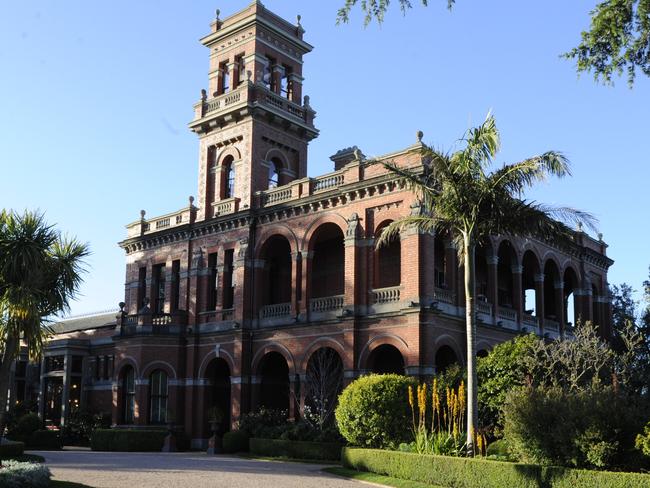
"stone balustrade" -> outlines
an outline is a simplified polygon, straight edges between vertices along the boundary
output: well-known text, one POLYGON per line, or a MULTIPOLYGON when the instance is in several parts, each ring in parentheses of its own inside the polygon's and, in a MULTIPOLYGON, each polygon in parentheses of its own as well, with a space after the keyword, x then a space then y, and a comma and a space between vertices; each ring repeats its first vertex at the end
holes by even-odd
POLYGON ((517 321, 517 312, 513 309, 505 307, 498 307, 498 313, 497 315, 499 319, 504 320, 515 322, 517 321))
POLYGON ((127 226, 127 237, 130 238, 157 232, 194 222, 196 214, 196 207, 191 205, 178 211, 158 217, 150 219, 145 219, 143 213, 141 220, 132 223, 127 226))
POLYGON ((476 303, 475 301, 476 305, 477 312, 486 315, 491 316, 492 314, 492 304, 488 302, 477 300, 476 303))
POLYGON ((239 205, 240 199, 236 197, 232 197, 232 198, 221 200, 212 204, 214 211, 214 217, 218 216, 227 215, 235 213, 239 210, 239 205))
POLYGON ((544 328, 551 331, 558 332, 559 332, 560 326, 559 322, 555 320, 547 318, 544 318, 544 328))
POLYGON ((453 305, 455 304, 455 294, 450 290, 437 287, 434 290, 434 299, 439 302, 448 304, 453 305))
POLYGON ((522 323, 527 326, 537 328, 538 326, 538 318, 535 316, 525 313, 524 312, 522 319, 522 323))
POLYGON ((317 192, 327 190, 338 187, 344 183, 344 172, 341 170, 331 173, 312 179, 313 183, 313 192, 317 192))
POLYGON ((375 304, 383 304, 390 303, 399 302, 400 298, 400 286, 395 286, 393 287, 389 287, 377 289, 374 289, 371 291, 372 301, 375 304))
POLYGON ((327 312, 342 309, 344 301, 344 295, 340 295, 338 296, 322 297, 318 298, 314 298, 310 300, 310 312, 327 312))
POLYGON ((291 302, 287 303, 283 303, 266 305, 261 307, 259 315, 260 315, 260 319, 267 319, 272 318, 285 317, 290 316, 291 312, 291 302))

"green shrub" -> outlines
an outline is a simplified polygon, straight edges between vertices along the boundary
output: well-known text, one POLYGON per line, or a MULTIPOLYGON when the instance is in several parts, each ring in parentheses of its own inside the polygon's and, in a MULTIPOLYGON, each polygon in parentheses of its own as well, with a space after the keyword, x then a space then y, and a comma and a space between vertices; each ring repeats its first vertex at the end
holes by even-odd
POLYGON ((48 468, 43 465, 33 463, 12 461, 4 461, 0 474, 0 486, 4 488, 49 488, 51 474, 48 468))
POLYGON ((338 443, 327 443, 296 441, 291 441, 271 439, 250 438, 250 452, 256 455, 274 457, 284 457, 300 459, 338 461, 340 458, 342 445, 338 443))
POLYGON ((16 441, 27 442, 33 433, 43 428, 43 423, 37 414, 33 413, 27 413, 18 419, 12 429, 8 433, 9 438, 16 441))
POLYGON ((59 431, 51 430, 37 430, 31 434, 27 442, 27 448, 32 449, 57 450, 62 448, 62 439, 59 431))
POLYGON ((69 419, 67 421, 63 430, 63 438, 66 445, 73 445, 88 446, 93 430, 101 428, 109 428, 111 423, 111 416, 107 413, 94 414, 87 411, 77 409, 71 412, 69 419))
POLYGON ((644 434, 638 434, 636 438, 635 443, 636 448, 640 450, 643 454, 650 457, 650 421, 644 428, 644 434))
POLYGON ((477 458, 464 458, 416 454, 392 451, 344 448, 342 452, 342 462, 345 467, 371 472, 406 480, 456 488, 502 488, 506 487, 527 488, 650 488, 650 475, 635 473, 619 473, 583 470, 559 467, 548 467, 488 460, 477 458))
POLYGON ((93 433, 91 439, 91 449, 95 451, 109 451, 130 452, 137 451, 141 452, 150 451, 159 451, 163 448, 164 439, 168 432, 164 430, 113 429, 96 429, 93 433))
POLYGON ((227 453, 248 452, 249 448, 249 435, 245 431, 239 430, 234 430, 236 431, 231 431, 224 434, 222 440, 222 444, 223 452, 227 453))
POLYGON ((339 402, 335 414, 339 431, 350 444, 358 446, 382 448, 389 447, 397 447, 400 443, 411 441, 413 436, 411 429, 411 416, 408 403, 408 385, 415 385, 415 381, 410 378, 394 374, 387 375, 372 375, 361 377, 346 387, 339 398, 339 402))
POLYGON ((19 457, 23 455, 25 446, 23 442, 17 441, 12 441, 5 439, 0 439, 0 459, 4 459, 15 458, 19 457))
POLYGON ((508 443, 505 439, 499 439, 489 444, 486 451, 486 456, 497 458, 501 460, 508 460, 512 458, 512 455, 510 447, 508 443))
POLYGON ((282 410, 269 409, 262 407, 256 411, 244 414, 241 417, 238 426, 238 430, 246 432, 251 437, 271 438, 272 439, 279 438, 288 427, 287 412, 282 410))
POLYGON ((645 466, 638 464, 638 457, 630 456, 634 449, 634 438, 642 428, 645 409, 640 400, 618 394, 612 388, 602 387, 581 391, 568 391, 552 388, 523 388, 509 393, 504 409, 506 437, 514 454, 523 461, 537 464, 562 466, 628 469, 637 470, 645 466))

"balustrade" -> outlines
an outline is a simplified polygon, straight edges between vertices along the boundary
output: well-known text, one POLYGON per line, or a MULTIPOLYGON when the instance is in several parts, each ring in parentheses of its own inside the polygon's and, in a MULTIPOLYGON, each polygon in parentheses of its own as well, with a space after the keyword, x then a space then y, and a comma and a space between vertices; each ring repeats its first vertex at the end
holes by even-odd
POLYGON ((498 318, 501 319, 510 321, 515 322, 517 321, 517 315, 516 310, 505 307, 499 307, 498 310, 498 318))
POLYGON ((343 307, 344 296, 340 295, 341 296, 335 296, 316 298, 310 300, 310 312, 326 312, 335 310, 340 309, 343 307))
POLYGON ((452 305, 455 303, 455 294, 450 290, 445 289, 436 287, 434 290, 434 297, 436 301, 452 305))
POLYGON ((282 317, 290 316, 291 312, 291 303, 281 303, 277 304, 272 304, 261 307, 260 312, 260 318, 263 319, 282 317))
POLYGON ((336 187, 342 185, 344 181, 344 176, 342 172, 337 172, 315 178, 313 185, 313 191, 316 192, 336 187))
POLYGON ((476 308, 478 312, 487 315, 492 315, 492 304, 484 301, 479 300, 475 302, 476 304, 476 308))
POLYGON ((399 286, 395 287, 390 287, 378 289, 375 289, 371 291, 374 304, 382 304, 396 302, 400 301, 400 287, 399 286))

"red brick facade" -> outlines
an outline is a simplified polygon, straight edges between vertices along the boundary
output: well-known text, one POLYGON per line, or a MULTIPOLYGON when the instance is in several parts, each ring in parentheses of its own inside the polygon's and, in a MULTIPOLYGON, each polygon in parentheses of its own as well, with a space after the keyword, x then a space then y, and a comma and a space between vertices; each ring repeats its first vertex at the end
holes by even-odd
MULTIPOLYGON (((142 219, 128 226, 128 238, 121 243, 127 255, 125 305, 111 340, 92 348, 92 355, 113 355, 111 390, 87 388, 87 404, 94 409, 111 407, 113 424, 147 425, 156 411, 151 373, 162 369, 168 377, 167 419, 183 429, 195 447, 204 446, 208 437, 208 410, 217 404, 230 411, 229 423, 235 423, 241 413, 263 404, 285 407, 296 417, 305 399, 304 381, 310 356, 321 347, 333 348, 341 358, 346 382, 369 371, 398 371, 426 377, 453 361, 465 362, 463 278, 453 246, 445 237, 406 231, 386 248, 375 249, 374 240, 383 224, 420 210, 413 196, 379 165, 370 165, 356 147, 333 155, 335 172, 316 178, 307 178, 307 146, 318 135, 308 97, 302 97, 302 59, 312 49, 303 39, 303 27, 285 22, 256 2, 228 19, 213 21, 212 32, 201 41, 210 51, 209 91, 203 93, 189 127, 199 136, 199 176, 197 201, 174 213, 158 218, 142 219)), ((570 249, 530 239, 495 238, 478 253, 477 287, 479 296, 478 350, 484 350, 525 330, 552 337, 571 334, 570 323, 579 317, 597 322, 607 334, 611 314, 608 294, 606 245, 578 231, 570 249), (565 316, 573 298, 574 318, 565 316)), ((419 139, 413 146, 382 158, 416 169, 422 168, 419 139)))

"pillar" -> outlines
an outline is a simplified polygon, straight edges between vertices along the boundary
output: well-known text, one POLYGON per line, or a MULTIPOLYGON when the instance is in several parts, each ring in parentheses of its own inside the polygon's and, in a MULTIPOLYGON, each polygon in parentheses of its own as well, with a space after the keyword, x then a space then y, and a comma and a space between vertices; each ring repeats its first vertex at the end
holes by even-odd
POLYGON ((535 309, 535 314, 537 318, 540 329, 543 329, 544 317, 544 284, 545 276, 542 272, 534 275, 536 300, 535 309))
POLYGON ((282 66, 278 65, 274 65, 272 68, 272 73, 271 73, 273 80, 273 92, 279 95, 281 94, 281 83, 282 77, 284 70, 282 66))
POLYGON ((300 300, 302 292, 301 279, 302 256, 300 252, 291 252, 291 281, 292 285, 291 294, 291 314, 294 318, 301 313, 300 300))
POLYGON ((559 332, 563 335, 565 331, 565 318, 564 295, 564 284, 562 280, 557 280, 554 284, 555 301, 557 313, 556 319, 559 324, 559 332))
POLYGON ((358 214, 354 213, 348 220, 348 227, 345 235, 344 244, 344 307, 348 307, 356 313, 356 307, 359 302, 358 270, 360 259, 360 253, 358 248, 360 227, 358 214))
POLYGON ((514 265, 511 269, 512 270, 513 284, 513 306, 517 314, 517 319, 520 324, 523 320, 524 308, 524 296, 522 278, 523 270, 523 266, 518 265, 514 265))
POLYGON ((492 312, 495 317, 497 313, 498 299, 497 292, 498 294, 498 263, 499 259, 498 256, 487 256, 486 259, 487 263, 488 285, 488 300, 492 305, 492 312))
POLYGON ((461 286, 464 282, 459 283, 458 276, 458 256, 455 244, 451 241, 447 241, 445 248, 445 283, 449 289, 455 292, 456 298, 456 305, 462 305, 460 300, 464 295, 464 286, 461 286), (462 287, 462 294, 460 290, 462 287))
POLYGON ((146 425, 148 421, 148 401, 149 379, 141 379, 135 378, 135 400, 134 423, 136 425, 146 425))
POLYGON ((302 321, 307 321, 310 311, 311 285, 310 281, 313 256, 313 251, 302 250, 301 253, 301 294, 300 307, 301 313, 299 317, 302 321))

